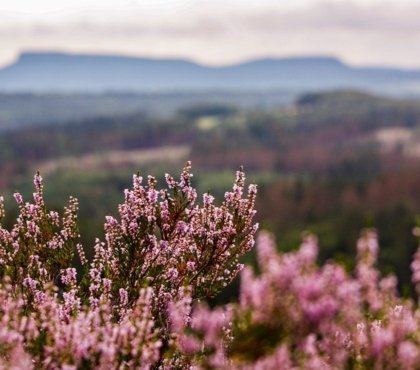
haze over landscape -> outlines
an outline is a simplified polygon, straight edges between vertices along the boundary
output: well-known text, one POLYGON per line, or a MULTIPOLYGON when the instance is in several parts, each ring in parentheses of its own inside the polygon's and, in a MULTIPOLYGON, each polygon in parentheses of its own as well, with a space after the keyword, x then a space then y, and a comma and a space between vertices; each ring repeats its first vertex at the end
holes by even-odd
POLYGON ((224 90, 279 90, 293 93, 319 89, 346 88, 366 89, 373 92, 407 96, 419 93, 420 27, 416 19, 420 6, 420 0, 393 1, 361 0, 342 1, 298 0, 294 2, 266 0, 257 2, 239 0, 203 2, 190 0, 128 1, 87 1, 59 2, 43 0, 36 3, 26 0, 17 0, 12 4, 0 3, 0 66, 0 91, 19 92, 27 91, 46 92, 102 92, 106 91, 153 92, 219 89, 224 90))
POLYGON ((205 64, 222 65, 239 63, 247 60, 265 58, 281 58, 289 56, 334 56, 352 65, 385 66, 419 68, 420 52, 420 25, 417 18, 420 7, 419 0, 350 0, 344 2, 340 0, 302 0, 288 1, 262 0, 257 2, 250 0, 217 0, 209 2, 190 0, 162 0, 150 1, 128 0, 89 0, 61 1, 43 0, 35 2, 28 0, 16 0, 12 2, 3 1, 0 5, 0 64, 11 64, 22 51, 63 51, 88 54, 119 54, 145 57, 187 59, 205 64))
MULTIPOLYGON (((194 153, 198 163, 218 177, 221 171, 247 163, 257 178, 267 181, 267 193, 262 190, 262 198, 276 187, 287 189, 293 181, 311 184, 324 178, 339 181, 346 179, 338 188, 346 192, 375 182, 380 174, 392 177, 397 169, 391 163, 405 163, 410 170, 417 157, 418 98, 420 93, 420 28, 416 18, 420 7, 420 1, 334 0, 259 1, 239 0, 201 2, 192 0, 122 1, 76 1, 69 2, 16 0, 0 3, 0 131, 4 138, 0 167, 11 177, 3 181, 3 189, 8 191, 38 166, 48 169, 49 176, 78 171, 77 164, 102 167, 102 175, 82 172, 80 182, 90 178, 98 189, 103 189, 104 176, 126 155, 130 159, 121 168, 124 175, 135 167, 135 158, 148 158, 146 167, 153 166, 149 159, 156 154, 156 167, 163 166, 165 162, 157 153, 184 153, 178 159, 180 164, 188 153, 194 153), (365 164, 366 151, 374 151, 369 162, 365 164), (83 142, 82 137, 98 138, 98 145, 93 145, 94 139, 83 142), (11 160, 20 151, 19 167, 11 160), (59 145, 44 146, 46 141, 58 140, 59 145), (237 141, 233 147, 228 140, 233 134, 237 141), (292 143, 299 143, 299 152, 294 152, 292 143), (166 130, 174 137, 160 136, 166 130), (341 136, 350 140, 340 143, 341 136), (255 153, 249 158, 246 151, 255 153), (201 146, 203 153, 195 152, 201 146)), ((310 223, 319 225, 328 215, 316 215, 310 223)), ((274 226, 276 221, 267 216, 266 221, 274 226)), ((57 192, 66 189, 56 186, 57 192)))

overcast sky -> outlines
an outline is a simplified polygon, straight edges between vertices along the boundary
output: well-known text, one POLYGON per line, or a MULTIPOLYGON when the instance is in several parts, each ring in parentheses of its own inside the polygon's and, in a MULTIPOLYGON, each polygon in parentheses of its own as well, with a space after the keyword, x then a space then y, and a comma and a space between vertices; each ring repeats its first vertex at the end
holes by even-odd
POLYGON ((305 55, 325 55, 336 56, 351 64, 362 65, 384 65, 410 67, 420 67, 420 0, 211 0, 207 1, 185 0, 0 0, 0 66, 9 63, 23 50, 52 50, 87 53, 100 53, 160 57, 174 57, 187 58, 201 63, 217 65, 233 63, 253 58, 305 55))

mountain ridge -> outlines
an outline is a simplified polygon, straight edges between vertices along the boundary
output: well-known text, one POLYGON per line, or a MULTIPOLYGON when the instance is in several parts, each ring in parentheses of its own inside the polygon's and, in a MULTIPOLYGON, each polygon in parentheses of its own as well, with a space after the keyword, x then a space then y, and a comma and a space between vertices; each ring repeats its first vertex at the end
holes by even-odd
POLYGON ((208 66, 185 59, 176 58, 172 59, 93 54, 74 54, 58 52, 23 52, 13 64, 0 69, 0 92, 7 92, 89 92, 122 91, 144 92, 153 91, 186 91, 197 90, 204 91, 213 89, 228 90, 260 90, 277 89, 302 91, 341 88, 360 88, 375 92, 384 92, 407 93, 420 91, 420 70, 384 67, 353 67, 336 58, 329 56, 319 56, 275 58, 262 58, 224 66, 208 66))

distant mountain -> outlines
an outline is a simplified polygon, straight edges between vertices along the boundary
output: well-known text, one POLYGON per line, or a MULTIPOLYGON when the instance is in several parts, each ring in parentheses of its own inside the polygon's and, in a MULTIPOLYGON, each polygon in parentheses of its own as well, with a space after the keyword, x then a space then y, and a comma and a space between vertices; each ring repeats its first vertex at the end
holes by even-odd
POLYGON ((154 59, 116 56, 67 54, 63 53, 32 53, 22 53, 15 63, 0 70, 0 92, 20 92, 24 91, 41 92, 89 92, 120 91, 143 92, 229 90, 279 90, 299 92, 309 90, 348 88, 366 89, 374 92, 401 94, 416 94, 420 92, 420 70, 407 70, 387 68, 358 68, 346 65, 337 59, 328 57, 309 57, 274 59, 262 59, 224 67, 212 67, 200 65, 186 60, 170 59, 154 59))

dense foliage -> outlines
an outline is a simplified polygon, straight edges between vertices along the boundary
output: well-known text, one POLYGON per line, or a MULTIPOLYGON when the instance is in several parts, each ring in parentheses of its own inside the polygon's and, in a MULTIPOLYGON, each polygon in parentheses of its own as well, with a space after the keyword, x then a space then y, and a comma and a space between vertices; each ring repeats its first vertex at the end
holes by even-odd
MULTIPOLYGON (((56 211, 48 211, 44 202, 42 178, 38 173, 34 178, 35 190, 33 203, 25 202, 18 192, 14 196, 19 208, 19 215, 12 229, 0 227, 0 368, 91 369, 347 369, 418 369, 420 358, 420 309, 417 301, 398 297, 395 275, 382 277, 375 265, 379 251, 377 236, 373 229, 364 230, 357 244, 357 261, 353 273, 333 261, 319 268, 316 262, 318 250, 316 237, 307 233, 300 248, 293 252, 277 254, 273 237, 265 231, 260 233, 257 245, 258 272, 246 267, 242 273, 239 302, 209 309, 203 301, 214 296, 227 286, 242 268, 239 258, 253 246, 257 225, 253 221, 257 188, 251 184, 244 196, 245 175, 238 170, 232 191, 226 192, 221 206, 215 205, 213 196, 206 192, 198 203, 196 190, 191 186, 190 164, 186 164, 179 181, 166 174, 166 188, 158 191, 156 178, 149 176, 145 185, 139 175, 133 175, 133 187, 124 193, 125 201, 118 207, 118 218, 107 216, 105 224, 105 240, 96 240, 93 259, 88 261, 81 243, 77 223, 78 200, 71 198, 61 217, 56 211), (82 267, 78 272, 74 266, 76 258, 82 267)), ((413 286, 420 295, 420 248, 411 264, 413 286)), ((0 198, 0 217, 4 216, 3 198, 0 198)))

